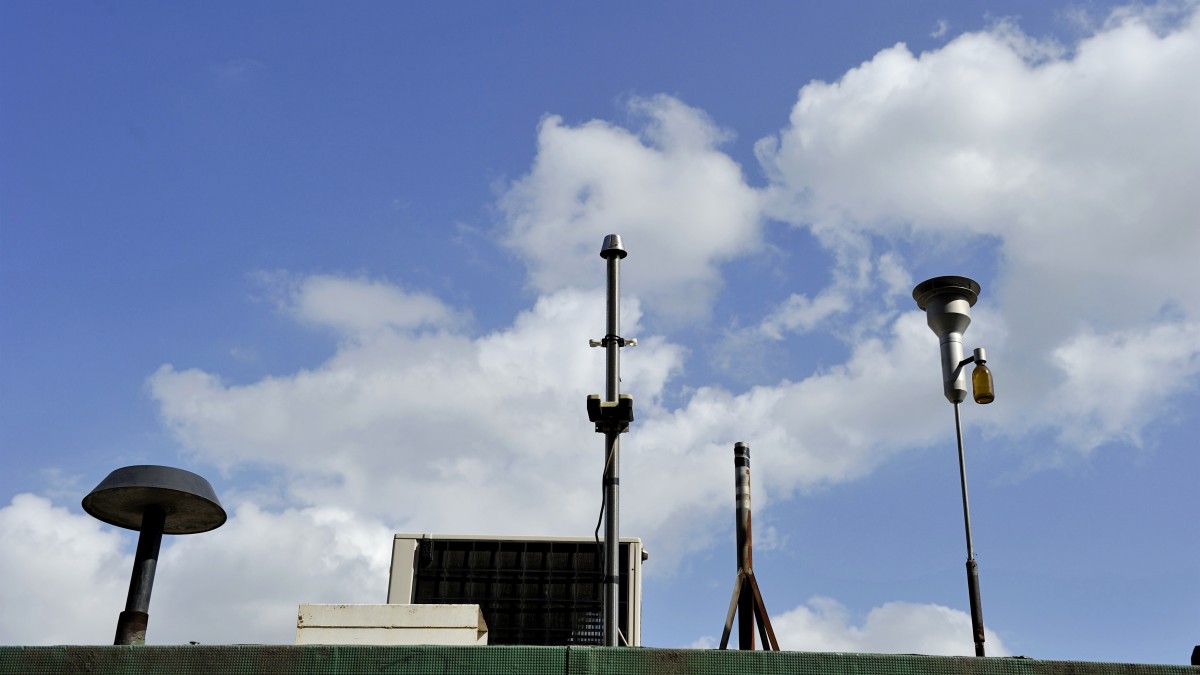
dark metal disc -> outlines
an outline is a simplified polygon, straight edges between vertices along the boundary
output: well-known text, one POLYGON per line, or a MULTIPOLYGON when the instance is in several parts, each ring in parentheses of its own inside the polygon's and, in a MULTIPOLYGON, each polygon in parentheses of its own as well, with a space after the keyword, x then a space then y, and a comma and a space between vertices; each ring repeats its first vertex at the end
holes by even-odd
POLYGON ((144 510, 151 505, 161 508, 165 514, 163 533, 174 535, 206 532, 221 526, 228 518, 209 482, 197 474, 173 467, 150 465, 135 465, 114 470, 82 500, 82 506, 87 513, 105 523, 140 532, 144 510))
POLYGON ((917 285, 914 289, 912 295, 921 310, 925 310, 928 300, 934 296, 943 293, 952 293, 964 296, 968 301, 969 305, 973 306, 976 302, 981 289, 979 284, 970 278, 959 276, 942 276, 929 279, 917 285))

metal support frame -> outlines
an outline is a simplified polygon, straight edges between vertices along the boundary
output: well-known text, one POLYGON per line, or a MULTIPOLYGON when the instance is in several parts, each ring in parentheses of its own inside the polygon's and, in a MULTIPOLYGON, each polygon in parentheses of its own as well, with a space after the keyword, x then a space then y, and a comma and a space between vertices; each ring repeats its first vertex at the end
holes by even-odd
POLYGON ((729 608, 720 643, 720 649, 727 649, 735 613, 738 617, 739 650, 753 650, 755 646, 754 625, 758 625, 758 632, 765 649, 780 651, 753 569, 749 453, 749 446, 743 442, 737 442, 734 447, 736 501, 735 516, 737 543, 737 575, 729 608))

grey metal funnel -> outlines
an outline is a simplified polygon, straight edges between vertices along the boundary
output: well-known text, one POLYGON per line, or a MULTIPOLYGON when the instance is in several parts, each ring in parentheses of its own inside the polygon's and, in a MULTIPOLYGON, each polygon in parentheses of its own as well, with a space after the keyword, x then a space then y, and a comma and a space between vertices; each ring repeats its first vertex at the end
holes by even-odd
POLYGON ((929 279, 917 285, 913 291, 913 297, 919 308, 925 311, 930 329, 939 337, 945 397, 952 403, 959 403, 966 399, 968 390, 965 372, 959 365, 963 359, 962 335, 971 323, 970 309, 976 302, 981 289, 978 283, 966 277, 958 276, 942 276, 929 279))

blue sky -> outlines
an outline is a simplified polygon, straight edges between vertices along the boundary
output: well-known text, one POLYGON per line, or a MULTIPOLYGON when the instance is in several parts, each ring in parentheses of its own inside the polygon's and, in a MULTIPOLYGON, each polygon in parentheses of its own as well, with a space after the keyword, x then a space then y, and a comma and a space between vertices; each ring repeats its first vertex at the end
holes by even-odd
POLYGON ((587 425, 583 396, 603 390, 603 355, 585 345, 603 331, 603 235, 622 233, 625 329, 642 343, 623 357, 624 388, 634 395, 639 419, 623 441, 622 534, 643 537, 648 550, 643 639, 648 646, 710 646, 719 635, 733 578, 731 446, 740 439, 752 446, 758 578, 785 649, 971 654, 952 412, 940 393, 936 340, 909 296, 914 283, 943 273, 971 276, 984 287, 965 343, 988 348, 999 394, 994 405, 963 407, 975 537, 990 650, 1042 658, 1182 663, 1200 638, 1200 539, 1195 528, 1200 305, 1196 302, 1200 157, 1200 23, 1196 4, 873 2, 821 7, 798 3, 436 4, 223 3, 192 6, 103 3, 6 3, 0 15, 0 555, 0 643, 106 643, 124 597, 134 538, 83 515, 78 501, 114 467, 142 463, 181 465, 211 478, 232 517, 218 532, 168 541, 151 610, 151 642, 290 642, 299 602, 383 602, 391 532, 590 535, 600 504, 601 440, 587 425))

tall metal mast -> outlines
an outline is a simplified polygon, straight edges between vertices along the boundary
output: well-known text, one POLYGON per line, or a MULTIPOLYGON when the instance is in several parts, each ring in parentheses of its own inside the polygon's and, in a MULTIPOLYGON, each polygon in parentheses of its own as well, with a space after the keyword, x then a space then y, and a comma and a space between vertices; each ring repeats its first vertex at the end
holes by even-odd
POLYGON ((776 638, 753 570, 750 486, 750 459, 749 446, 743 442, 737 442, 734 447, 735 481, 735 515, 737 550, 737 576, 720 644, 722 650, 727 648, 732 628, 734 614, 738 615, 739 650, 753 650, 755 646, 754 625, 757 624, 764 649, 779 651, 780 647, 776 638))
POLYGON ((971 357, 965 358, 962 344, 963 336, 971 322, 971 308, 976 302, 981 289, 978 283, 966 277, 956 276, 942 276, 929 279, 917 285, 913 291, 913 297, 921 310, 925 311, 929 327, 939 338, 943 378, 944 395, 954 408, 956 437, 967 554, 966 566, 969 602, 976 656, 985 657, 985 631, 980 598, 978 565, 974 554, 968 497, 968 493, 959 404, 966 399, 967 393, 965 366, 975 362, 976 368, 971 378, 973 395, 976 403, 987 404, 994 400, 995 393, 990 371, 986 365, 986 354, 983 348, 976 348, 971 357))
POLYGON ((605 505, 604 604, 605 646, 618 646, 620 641, 619 620, 620 593, 619 544, 619 435, 625 432, 633 419, 632 396, 620 394, 620 348, 636 345, 636 341, 620 338, 619 273, 620 260, 627 256, 619 235, 611 234, 605 237, 600 254, 607 262, 607 309, 606 332, 603 340, 590 340, 591 347, 603 346, 606 351, 606 392, 602 402, 598 395, 588 395, 587 404, 589 418, 597 431, 605 436, 605 457, 603 484, 605 505))

